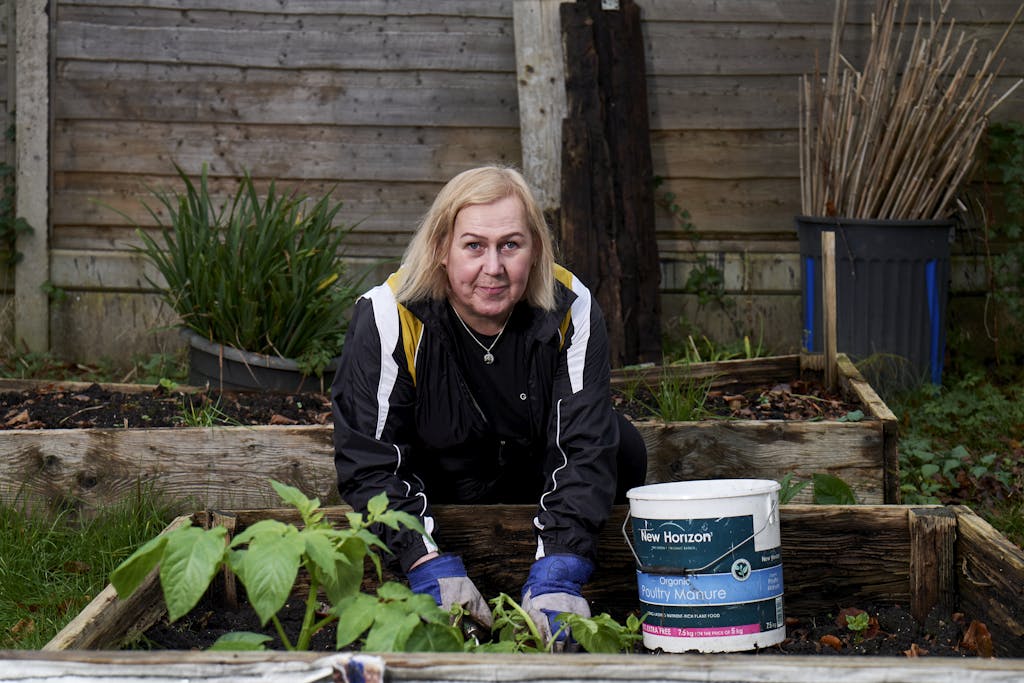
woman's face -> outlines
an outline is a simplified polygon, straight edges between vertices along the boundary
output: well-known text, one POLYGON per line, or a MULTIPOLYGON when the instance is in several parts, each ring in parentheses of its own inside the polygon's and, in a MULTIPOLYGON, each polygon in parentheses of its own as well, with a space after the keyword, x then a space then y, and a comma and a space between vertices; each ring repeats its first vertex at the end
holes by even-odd
POLYGON ((524 295, 534 257, 532 238, 525 219, 523 206, 517 197, 511 196, 488 203, 466 206, 457 214, 448 251, 442 262, 446 268, 450 288, 449 297, 451 304, 468 325, 481 334, 496 334, 505 322, 514 306, 524 295))

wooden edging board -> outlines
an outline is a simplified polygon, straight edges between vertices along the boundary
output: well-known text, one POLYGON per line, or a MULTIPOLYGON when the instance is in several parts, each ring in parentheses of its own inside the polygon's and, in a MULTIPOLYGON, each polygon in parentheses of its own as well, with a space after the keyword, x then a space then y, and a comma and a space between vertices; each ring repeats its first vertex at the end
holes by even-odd
MULTIPOLYGON (((642 681, 682 683, 821 683, 827 681, 848 681, 858 683, 931 683, 954 680, 966 683, 1018 683, 1024 679, 1024 660, 935 658, 897 659, 886 657, 790 657, 737 654, 636 656, 575 654, 512 655, 381 653, 386 681, 394 683, 496 683, 618 683, 642 681)), ((43 680, 53 683, 81 683, 85 681, 138 681, 142 683, 225 682, 326 683, 343 679, 333 677, 332 656, 321 653, 267 653, 70 651, 66 652, 0 651, 0 683, 22 683, 26 680, 43 680)))
MULTIPOLYGON (((780 514, 786 615, 810 618, 836 612, 838 608, 862 605, 905 605, 921 620, 935 604, 948 613, 960 608, 989 627, 997 655, 1024 658, 1024 553, 966 507, 878 505, 874 506, 785 505, 780 514)), ((482 594, 516 593, 526 577, 535 549, 532 521, 534 506, 435 506, 436 538, 444 550, 461 554, 482 594)), ((130 600, 120 601, 109 586, 44 648, 50 650, 115 648, 159 619, 163 600, 155 577, 130 600)), ((629 506, 616 506, 600 540, 600 562, 585 592, 594 613, 607 612, 619 618, 638 607, 634 558, 623 534, 629 506)), ((299 516, 292 509, 230 511, 236 532, 267 517, 297 524, 299 516)), ((327 518, 342 525, 349 507, 326 508, 327 518)), ((197 512, 192 518, 195 524, 207 524, 219 513, 197 512)))
MULTIPOLYGON (((177 510, 277 507, 280 503, 268 479, 283 481, 328 504, 340 504, 333 461, 332 426, 255 426, 199 428, 0 430, 0 501, 39 505, 54 510, 90 511, 108 506, 145 490, 177 503, 177 510)), ((723 420, 676 423, 645 421, 637 423, 650 452, 647 483, 708 478, 781 478, 786 472, 805 479, 818 472, 835 474, 854 487, 860 503, 898 502, 898 473, 895 418, 847 359, 840 366, 840 381, 866 408, 867 420, 850 423, 723 420)), ((746 361, 694 364, 687 371, 730 381, 791 379, 804 367, 814 367, 815 356, 784 356, 746 361)), ((0 391, 24 388, 89 386, 83 383, 63 384, 0 380, 0 391)), ((154 386, 108 385, 117 391, 149 391, 154 386)), ((810 491, 805 489, 795 502, 810 502, 810 491)))

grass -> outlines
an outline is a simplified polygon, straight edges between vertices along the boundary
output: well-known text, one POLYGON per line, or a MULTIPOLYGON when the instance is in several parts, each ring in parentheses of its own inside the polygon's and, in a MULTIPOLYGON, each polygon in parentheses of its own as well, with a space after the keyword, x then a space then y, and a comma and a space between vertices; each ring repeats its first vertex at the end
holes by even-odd
POLYGON ((89 364, 70 362, 60 358, 51 353, 23 352, 9 349, 7 353, 0 353, 0 377, 4 378, 107 383, 124 383, 157 384, 164 380, 186 383, 188 372, 187 350, 175 354, 159 353, 135 356, 126 367, 109 359, 89 364))
POLYGON ((150 492, 140 489, 136 496, 101 511, 91 519, 77 519, 69 514, 52 515, 42 511, 25 511, 5 503, 0 506, 0 649, 39 649, 63 628, 107 584, 110 572, 139 545, 159 533, 173 517, 169 508, 150 492))

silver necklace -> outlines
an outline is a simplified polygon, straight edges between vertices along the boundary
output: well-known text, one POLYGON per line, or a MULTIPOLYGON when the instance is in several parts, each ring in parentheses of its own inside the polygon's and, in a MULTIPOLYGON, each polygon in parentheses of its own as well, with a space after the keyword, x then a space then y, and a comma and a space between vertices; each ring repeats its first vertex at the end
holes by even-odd
POLYGON ((485 346, 475 335, 469 327, 464 321, 454 306, 450 306, 461 324, 476 344, 484 350, 483 362, 488 365, 493 364, 495 359, 491 351, 494 347, 502 335, 507 324, 511 316, 510 312, 490 346, 485 346))

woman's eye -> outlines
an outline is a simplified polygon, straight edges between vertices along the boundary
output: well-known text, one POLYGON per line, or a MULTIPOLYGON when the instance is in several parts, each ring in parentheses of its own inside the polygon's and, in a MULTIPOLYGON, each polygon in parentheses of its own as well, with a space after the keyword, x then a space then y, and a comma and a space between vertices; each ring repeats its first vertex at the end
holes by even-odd
POLYGON ((515 241, 508 241, 504 243, 504 248, 507 250, 511 250, 519 248, 519 243, 515 241))
POLYGON ((468 242, 470 243, 466 243, 465 248, 469 249, 470 250, 477 250, 481 247, 479 242, 468 242))

